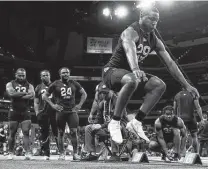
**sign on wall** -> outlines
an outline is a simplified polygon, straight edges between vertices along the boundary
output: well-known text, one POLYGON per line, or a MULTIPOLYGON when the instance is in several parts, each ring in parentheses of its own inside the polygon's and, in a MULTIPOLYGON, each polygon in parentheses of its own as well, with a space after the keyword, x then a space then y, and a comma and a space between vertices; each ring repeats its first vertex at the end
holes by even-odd
POLYGON ((106 53, 111 54, 112 52, 112 38, 108 38, 94 37, 87 37, 87 53, 106 53))

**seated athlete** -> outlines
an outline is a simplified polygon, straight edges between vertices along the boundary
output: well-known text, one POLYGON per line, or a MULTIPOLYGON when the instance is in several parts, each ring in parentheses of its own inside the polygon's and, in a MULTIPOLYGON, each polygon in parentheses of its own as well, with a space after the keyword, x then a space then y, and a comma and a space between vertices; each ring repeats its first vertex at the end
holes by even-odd
MULTIPOLYGON (((113 105, 115 105, 116 97, 115 93, 114 93, 110 90, 101 82, 96 88, 96 92, 95 97, 90 114, 88 119, 90 124, 85 127, 85 150, 90 154, 81 160, 89 161, 93 161, 98 159, 98 156, 96 155, 95 140, 95 135, 102 135, 101 133, 105 134, 108 133, 107 128, 108 123, 111 119, 111 115, 113 114, 113 105)), ((113 154, 110 158, 110 161, 120 161, 120 157, 117 156, 118 149, 118 145, 115 142, 111 141, 112 153, 113 154)), ((126 116, 120 121, 122 121, 122 125, 125 126, 127 121, 126 116)))
POLYGON ((180 158, 180 154, 184 152, 186 140, 186 128, 182 119, 174 115, 174 110, 172 106, 166 106, 163 110, 163 115, 162 115, 155 121, 155 125, 156 139, 152 139, 149 145, 149 147, 151 151, 160 152, 162 153, 162 160, 169 161, 173 161, 171 160, 178 161, 180 158), (170 144, 171 142, 173 145, 174 153, 173 158, 169 152, 168 154, 168 146, 166 145, 170 144))

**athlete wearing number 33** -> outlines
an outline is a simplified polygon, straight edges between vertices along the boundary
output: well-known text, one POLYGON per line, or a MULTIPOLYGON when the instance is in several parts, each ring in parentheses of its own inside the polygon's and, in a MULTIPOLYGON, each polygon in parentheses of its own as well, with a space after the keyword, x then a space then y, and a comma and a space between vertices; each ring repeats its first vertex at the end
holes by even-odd
POLYGON ((144 101, 134 119, 130 121, 127 125, 127 129, 133 132, 148 142, 150 141, 146 136, 142 128, 142 122, 145 117, 152 109, 159 100, 165 91, 166 87, 165 83, 157 77, 146 73, 140 69, 141 62, 144 62, 149 53, 154 50, 160 58, 164 61, 172 76, 187 90, 194 96, 199 97, 198 91, 188 83, 181 72, 176 64, 171 58, 160 39, 159 40, 155 34, 156 25, 159 20, 159 11, 154 7, 149 7, 151 8, 141 10, 139 21, 135 22, 122 32, 117 45, 111 58, 109 62, 104 66, 102 75, 103 81, 109 89, 119 92, 118 95, 113 118, 108 126, 109 131, 113 141, 117 143, 122 143, 123 140, 120 129, 120 120, 122 116, 122 112, 128 103, 132 95, 136 90, 141 93, 144 90, 146 93, 144 101))
POLYGON ((64 148, 63 139, 65 128, 66 123, 68 123, 69 128, 70 128, 71 140, 74 152, 73 157, 74 160, 78 160, 80 159, 78 155, 77 154, 77 128, 79 124, 79 118, 77 113, 80 108, 81 108, 87 97, 87 95, 85 91, 78 82, 75 81, 70 79, 70 69, 64 67, 59 70, 60 80, 57 80, 50 84, 47 91, 43 96, 43 99, 50 104, 52 108, 56 110, 56 118, 58 130, 58 142, 60 154, 59 160, 63 160, 65 159, 64 152, 64 148), (75 105, 75 95, 76 91, 80 92, 81 96, 81 99, 79 104, 75 105), (49 97, 52 93, 54 103, 51 101, 49 97))
POLYGON ((26 79, 26 73, 25 69, 21 68, 18 68, 15 74, 15 78, 17 78, 6 84, 6 90, 8 95, 11 99, 11 107, 9 111, 9 136, 8 140, 9 150, 9 154, 8 159, 12 160, 13 158, 14 145, 15 141, 15 136, 20 122, 21 126, 22 132, 24 136, 23 142, 24 148, 26 152, 25 157, 25 159, 29 160, 30 158, 30 146, 29 131, 31 128, 31 118, 29 110, 29 100, 33 99, 34 97, 34 88, 26 79))

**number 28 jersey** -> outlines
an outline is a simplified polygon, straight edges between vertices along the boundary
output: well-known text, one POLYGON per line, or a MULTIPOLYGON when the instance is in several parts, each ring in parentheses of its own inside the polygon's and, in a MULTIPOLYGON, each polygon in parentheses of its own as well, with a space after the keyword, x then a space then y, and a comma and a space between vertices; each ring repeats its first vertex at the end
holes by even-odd
POLYGON ((55 80, 48 88, 48 92, 49 94, 53 94, 53 98, 56 105, 57 104, 63 106, 63 111, 71 111, 72 109, 75 105, 75 97, 76 91, 80 91, 82 87, 81 86, 78 82, 71 80, 67 81, 69 82, 64 83, 60 80, 55 80))
MULTIPOLYGON (((48 87, 46 84, 42 83, 38 85, 35 89, 35 97, 39 99, 39 111, 42 112, 47 113, 48 108, 50 107, 43 99, 43 94, 47 91, 48 87)), ((51 96, 48 98, 52 98, 52 94, 51 96)))
MULTIPOLYGON (((135 22, 128 27, 130 27, 134 29, 137 33, 139 37, 139 38, 136 43, 137 50, 138 64, 142 63, 147 56, 148 56, 151 51, 155 50, 157 41, 157 38, 154 32, 154 31, 149 34, 146 37, 143 32, 140 28, 139 22, 135 22)), ((111 67, 125 69, 131 71, 130 66, 129 66, 126 54, 122 44, 122 40, 123 39, 119 38, 118 43, 114 50, 112 57, 111 57, 109 62, 104 66, 107 67, 111 67)))

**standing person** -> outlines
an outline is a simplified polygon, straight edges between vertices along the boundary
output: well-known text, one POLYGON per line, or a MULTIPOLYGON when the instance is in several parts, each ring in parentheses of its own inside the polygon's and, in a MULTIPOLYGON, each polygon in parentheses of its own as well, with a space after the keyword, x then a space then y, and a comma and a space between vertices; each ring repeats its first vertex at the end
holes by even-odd
POLYGON ((134 119, 129 122, 129 129, 140 137, 148 142, 150 141, 145 134, 142 128, 142 123, 145 117, 152 109, 159 100, 165 91, 166 87, 165 83, 162 80, 155 76, 148 74, 141 70, 140 65, 145 59, 151 51, 155 50, 157 54, 164 62, 173 77, 189 92, 195 97, 199 97, 198 91, 188 83, 179 69, 176 63, 172 60, 170 56, 166 50, 161 40, 157 38, 154 31, 159 20, 159 11, 154 7, 146 9, 142 9, 139 21, 135 22, 122 32, 120 38, 113 54, 109 62, 104 66, 103 73, 103 80, 109 89, 119 92, 116 104, 113 118, 108 126, 109 131, 112 138, 116 143, 122 143, 123 139, 121 134, 120 125, 120 120, 122 116, 122 113, 129 101, 132 95, 138 87, 141 88, 137 91, 139 92, 144 90, 146 93, 144 101, 134 119))
POLYGON ((191 93, 184 89, 183 90, 176 94, 175 98, 174 99, 174 108, 177 115, 179 117, 183 120, 185 125, 189 131, 191 135, 192 139, 192 144, 195 153, 199 153, 199 144, 197 134, 198 130, 197 123, 195 115, 195 111, 197 112, 201 120, 201 123, 204 124, 204 120, 202 114, 202 110, 199 103, 199 98, 195 96, 194 98, 192 94, 191 96, 191 93))
POLYGON ((73 156, 73 160, 79 160, 80 158, 77 153, 77 128, 79 124, 79 120, 78 113, 77 113, 81 108, 87 97, 87 95, 85 91, 79 83, 75 81, 70 79, 70 71, 68 68, 64 67, 59 70, 60 80, 57 80, 52 83, 49 87, 47 91, 44 95, 44 100, 49 103, 51 107, 57 111, 56 116, 57 125, 58 129, 58 141, 60 154, 59 158, 60 160, 64 160, 65 159, 64 150, 64 144, 63 139, 66 123, 67 123, 70 129, 71 139, 72 144, 74 153, 73 156), (76 106, 75 99, 75 94, 77 90, 81 94, 81 98, 80 102, 76 106), (54 104, 49 97, 52 93, 53 94, 54 102, 54 104))
MULTIPOLYGON (((58 131, 56 123, 56 113, 54 109, 52 109, 48 103, 43 100, 43 95, 46 91, 47 90, 49 85, 51 84, 50 73, 48 70, 44 70, 40 72, 40 77, 42 82, 35 88, 34 111, 35 110, 37 118, 37 121, 40 127, 40 131, 41 135, 40 137, 41 147, 42 152, 43 150, 44 158, 45 160, 49 160, 50 154, 50 142, 49 138, 50 130, 50 125, 57 144, 58 131)), ((52 97, 53 96, 49 97, 52 98, 52 97)), ((57 146, 58 148, 58 143, 57 146)))
POLYGON ((208 154, 208 125, 207 114, 205 111, 203 114, 204 122, 204 124, 199 123, 199 127, 198 136, 200 144, 200 148, 199 152, 201 156, 207 156, 208 154))
POLYGON ((162 115, 155 121, 155 125, 156 139, 154 138, 150 141, 149 147, 151 151, 160 152, 162 153, 162 160, 168 161, 171 160, 177 161, 181 158, 181 154, 184 150, 186 145, 186 137, 187 133, 186 132, 186 128, 182 119, 178 117, 174 114, 174 110, 172 106, 166 106, 163 110, 163 115, 162 115), (172 157, 168 152, 168 147, 167 145, 172 142, 174 151, 174 156, 172 157))
POLYGON ((26 161, 31 159, 30 152, 30 145, 29 132, 31 128, 31 116, 29 110, 29 100, 32 100, 34 97, 34 89, 33 85, 28 82, 26 78, 26 70, 22 68, 18 68, 15 74, 15 79, 10 82, 6 84, 6 90, 8 94, 11 99, 11 107, 9 111, 9 118, 8 116, 9 122, 9 139, 8 137, 9 152, 8 159, 13 159, 13 155, 15 140, 15 135, 17 131, 19 123, 20 125, 21 123, 21 128, 24 136, 23 139, 24 148, 26 152, 25 157, 26 161))

